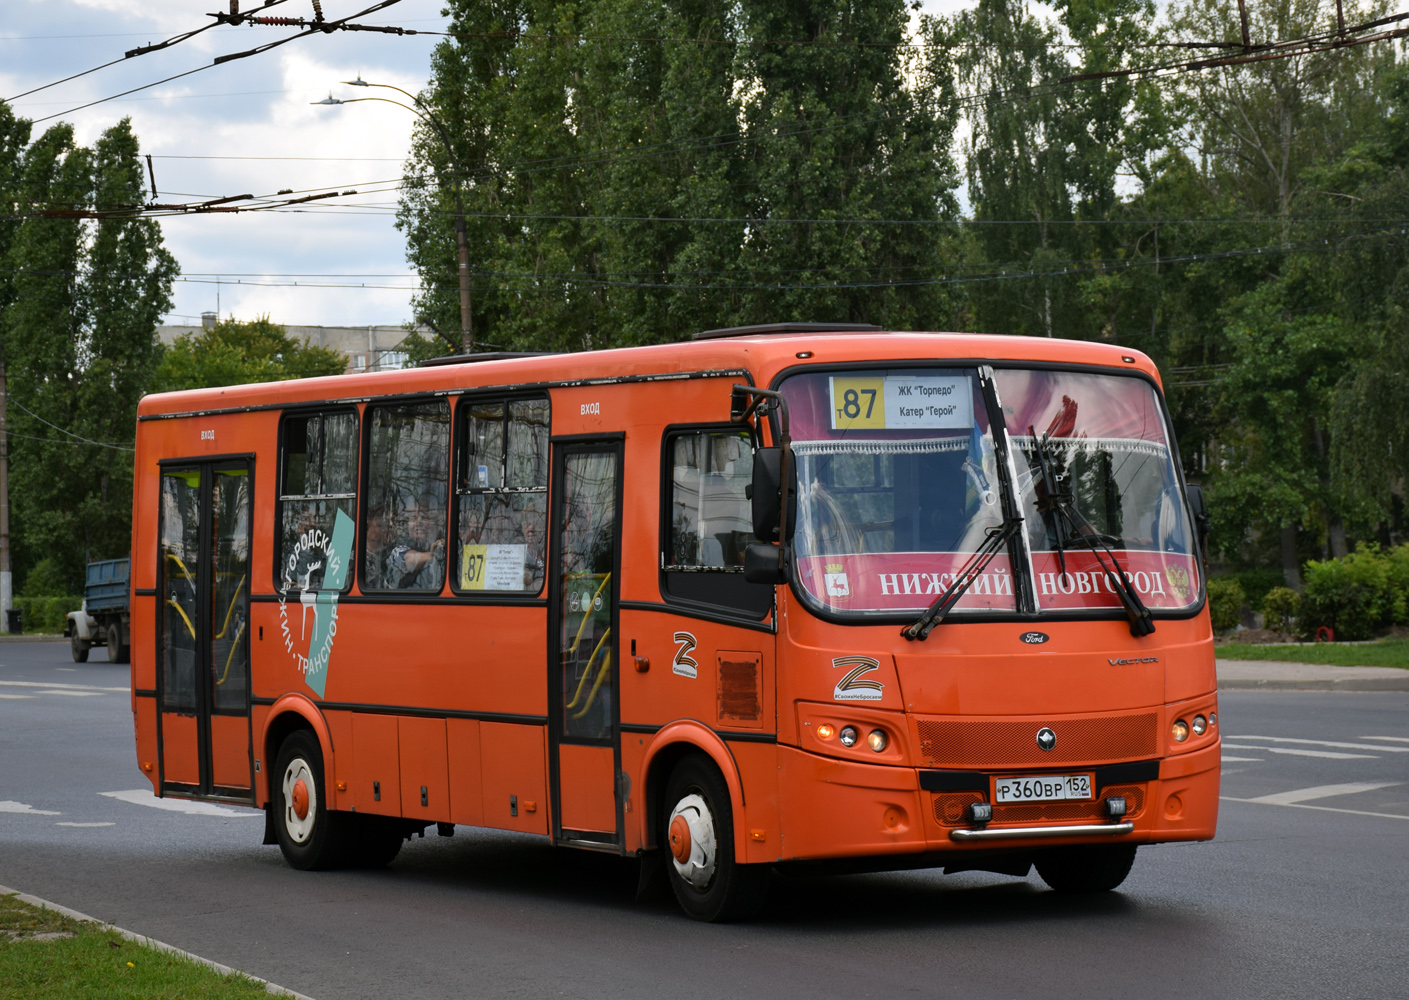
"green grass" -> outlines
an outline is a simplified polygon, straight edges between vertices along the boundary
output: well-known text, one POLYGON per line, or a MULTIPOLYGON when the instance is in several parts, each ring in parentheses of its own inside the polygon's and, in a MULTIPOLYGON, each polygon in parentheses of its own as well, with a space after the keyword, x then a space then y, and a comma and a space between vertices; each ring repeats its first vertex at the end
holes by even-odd
POLYGON ((22 902, 13 896, 0 896, 0 1000, 69 1000, 76 997, 92 1000, 249 1000, 269 997, 263 986, 241 975, 224 976, 198 963, 128 941, 115 933, 22 902), (36 938, 48 934, 62 935, 54 938, 36 938))
POLYGON ((1409 639, 1390 639, 1368 644, 1336 644, 1332 643, 1297 645, 1259 645, 1232 643, 1219 644, 1215 648, 1216 656, 1221 659, 1234 660, 1262 660, 1347 666, 1379 666, 1409 669, 1409 639))

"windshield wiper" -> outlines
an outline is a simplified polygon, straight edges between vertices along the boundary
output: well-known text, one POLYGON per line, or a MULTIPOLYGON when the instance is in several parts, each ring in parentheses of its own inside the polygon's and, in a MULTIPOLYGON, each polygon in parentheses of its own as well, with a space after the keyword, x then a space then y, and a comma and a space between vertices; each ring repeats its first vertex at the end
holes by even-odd
POLYGON ((1040 472, 1040 488, 1037 492, 1037 510, 1045 516, 1052 516, 1052 530, 1063 575, 1066 571, 1062 545, 1063 525, 1055 521, 1059 516, 1069 529, 1068 539, 1090 548, 1106 577, 1109 585, 1120 599, 1128 619, 1131 635, 1140 638, 1156 631, 1151 612, 1144 603, 1104 538, 1074 504, 1071 494, 1060 489, 1050 466, 1046 434, 1040 440, 1031 424, 1028 430, 1037 453, 1040 472), (1102 551, 1110 558, 1110 566, 1102 556, 1102 551))
POLYGON ((985 541, 970 557, 952 579, 951 583, 919 619, 901 630, 901 635, 908 640, 925 640, 928 635, 944 618, 998 553, 1023 526, 1022 518, 1008 517, 1000 524, 988 529, 985 541))

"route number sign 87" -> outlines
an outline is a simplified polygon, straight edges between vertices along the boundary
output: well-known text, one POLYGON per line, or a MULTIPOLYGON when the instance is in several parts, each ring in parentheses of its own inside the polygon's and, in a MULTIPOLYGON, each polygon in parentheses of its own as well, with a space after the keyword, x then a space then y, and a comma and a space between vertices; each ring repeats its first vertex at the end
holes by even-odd
POLYGON ((831 381, 832 425, 836 430, 886 429, 885 381, 883 377, 833 377, 831 381))

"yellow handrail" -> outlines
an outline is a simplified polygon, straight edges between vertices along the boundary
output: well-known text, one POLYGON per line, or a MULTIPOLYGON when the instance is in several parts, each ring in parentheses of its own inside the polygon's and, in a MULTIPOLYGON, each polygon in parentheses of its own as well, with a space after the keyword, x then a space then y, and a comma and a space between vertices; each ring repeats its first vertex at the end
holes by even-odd
POLYGON ((183 574, 190 583, 195 587, 195 582, 194 578, 180 557, 173 553, 167 552, 167 559, 175 561, 183 574))
POLYGON ((184 621, 194 641, 196 634, 193 624, 182 607, 175 598, 168 598, 167 603, 176 608, 181 617, 184 621))
POLYGON ((243 587, 245 576, 242 575, 235 592, 231 599, 227 615, 220 632, 215 638, 219 639, 223 637, 228 629, 238 596, 243 587))
POLYGON ((576 718, 582 718, 591 708, 598 690, 606 677, 608 676, 611 664, 611 652, 609 648, 603 656, 603 662, 588 698, 582 709, 571 717, 576 718))
POLYGON ((224 672, 219 680, 215 681, 217 686, 223 685, 228 677, 233 660, 234 655, 239 646, 240 639, 245 628, 246 623, 242 620, 238 628, 231 646, 224 672))
POLYGON ((591 603, 595 603, 596 598, 601 595, 602 591, 607 585, 611 577, 611 572, 604 574, 602 581, 593 596, 592 602, 589 602, 589 606, 583 610, 584 616, 578 630, 574 640, 568 652, 576 652, 581 640, 583 632, 590 616, 591 607, 591 603))
POLYGON ((575 707, 582 694, 587 680, 591 675, 593 663, 610 635, 610 628, 604 632, 589 658, 582 677, 572 700, 565 706, 565 710, 569 710, 575 707))

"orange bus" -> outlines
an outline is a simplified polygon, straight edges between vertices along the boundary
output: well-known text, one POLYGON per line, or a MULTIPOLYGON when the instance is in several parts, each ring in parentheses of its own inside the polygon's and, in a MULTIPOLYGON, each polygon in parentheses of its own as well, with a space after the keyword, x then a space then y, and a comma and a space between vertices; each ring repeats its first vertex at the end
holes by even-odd
POLYGON ((479 355, 443 359, 416 369, 154 395, 139 404, 132 562, 132 690, 138 762, 158 794, 263 808, 266 838, 298 869, 387 864, 410 835, 461 824, 546 835, 556 844, 641 857, 644 873, 663 868, 684 911, 698 919, 737 918, 758 904, 771 867, 794 864, 851 871, 934 867, 1039 876, 1055 890, 1106 891, 1122 883, 1141 844, 1210 839, 1216 830, 1220 753, 1213 646, 1202 572, 1202 495, 1184 483, 1155 365, 1141 353, 1103 344, 963 334, 897 333, 846 325, 780 324, 700 333, 689 343, 556 355, 479 355))

